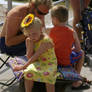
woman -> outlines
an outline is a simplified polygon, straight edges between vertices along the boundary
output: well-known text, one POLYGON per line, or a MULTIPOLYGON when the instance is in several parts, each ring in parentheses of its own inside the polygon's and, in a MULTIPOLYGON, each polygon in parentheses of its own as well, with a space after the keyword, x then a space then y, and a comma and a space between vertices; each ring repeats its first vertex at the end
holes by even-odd
POLYGON ((70 1, 73 11, 74 18, 73 19, 73 26, 77 33, 80 41, 81 39, 81 30, 76 27, 76 23, 77 25, 81 19, 81 10, 85 10, 84 9, 87 8, 90 2, 90 0, 74 0, 70 0, 70 1), (81 1, 83 2, 83 5, 81 6, 80 7, 81 1), (82 9, 81 9, 81 8, 82 8, 82 9))
POLYGON ((22 34, 20 24, 22 20, 27 14, 32 13, 36 16, 40 18, 42 20, 43 26, 44 28, 44 16, 48 13, 50 8, 51 8, 52 4, 52 0, 30 0, 30 2, 26 4, 19 6, 18 6, 14 8, 10 11, 9 11, 5 20, 5 21, 0 37, 0 48, 2 53, 5 53, 9 55, 15 55, 13 56, 17 55, 16 56, 24 55, 26 50, 24 49, 26 49, 25 45, 25 41, 24 41, 26 37, 22 34))

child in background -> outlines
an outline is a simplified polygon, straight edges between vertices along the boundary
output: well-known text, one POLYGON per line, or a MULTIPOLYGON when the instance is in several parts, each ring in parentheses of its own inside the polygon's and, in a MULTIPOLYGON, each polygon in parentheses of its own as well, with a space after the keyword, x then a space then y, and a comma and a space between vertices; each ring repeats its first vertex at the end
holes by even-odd
MULTIPOLYGON (((83 65, 84 57, 84 53, 81 48, 79 40, 77 36, 76 31, 74 31, 74 30, 70 28, 66 25, 68 20, 68 9, 61 5, 55 5, 57 6, 53 6, 51 10, 51 11, 52 22, 54 26, 52 29, 51 28, 49 32, 50 32, 49 34, 51 38, 53 41, 55 49, 56 56, 57 58, 58 66, 59 68, 62 67, 60 68, 65 67, 72 67, 74 64, 75 63, 72 56, 75 55, 78 57, 75 57, 79 59, 78 63, 77 61, 75 65, 75 69, 79 75, 80 73, 83 65)), ((73 85, 72 89, 76 89, 82 87, 80 86, 84 86, 81 88, 86 89, 90 87, 87 85, 83 85, 82 81, 76 81, 78 82, 74 82, 73 85)))
POLYGON ((42 24, 39 18, 33 16, 35 15, 32 14, 30 14, 26 16, 22 22, 21 27, 22 25, 24 35, 27 37, 26 40, 26 49, 27 47, 26 55, 28 59, 28 62, 24 65, 23 66, 17 65, 14 67, 14 71, 24 70, 25 86, 26 92, 30 92, 32 91, 33 81, 44 82, 46 83, 47 92, 55 92, 54 83, 55 85, 56 78, 57 64, 57 60, 55 55, 52 41, 49 38, 49 37, 42 33, 42 24))

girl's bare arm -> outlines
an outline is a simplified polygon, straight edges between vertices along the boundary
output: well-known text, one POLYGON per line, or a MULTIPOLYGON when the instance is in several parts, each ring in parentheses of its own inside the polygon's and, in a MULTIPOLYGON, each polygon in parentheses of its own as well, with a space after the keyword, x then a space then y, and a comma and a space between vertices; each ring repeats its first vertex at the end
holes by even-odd
POLYGON ((20 65, 15 66, 13 70, 16 71, 23 70, 24 69, 29 65, 34 62, 38 59, 40 55, 47 51, 49 49, 53 47, 53 44, 49 42, 45 42, 47 43, 42 43, 38 49, 28 61, 24 66, 18 66, 20 65))
POLYGON ((29 39, 31 38, 27 38, 26 41, 26 55, 28 59, 32 57, 33 54, 34 44, 32 40, 29 39))
POLYGON ((29 65, 34 62, 38 59, 40 55, 47 51, 49 49, 53 47, 53 44, 50 42, 46 42, 42 43, 38 49, 28 61, 23 67, 24 70, 28 65, 29 65))

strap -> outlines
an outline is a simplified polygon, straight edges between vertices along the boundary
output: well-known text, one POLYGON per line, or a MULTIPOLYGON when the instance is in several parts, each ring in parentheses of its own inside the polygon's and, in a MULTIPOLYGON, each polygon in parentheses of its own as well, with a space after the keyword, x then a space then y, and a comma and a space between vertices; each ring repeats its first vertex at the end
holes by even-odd
POLYGON ((86 77, 80 76, 82 77, 82 81, 85 82, 86 82, 90 85, 92 85, 92 80, 88 80, 86 77))

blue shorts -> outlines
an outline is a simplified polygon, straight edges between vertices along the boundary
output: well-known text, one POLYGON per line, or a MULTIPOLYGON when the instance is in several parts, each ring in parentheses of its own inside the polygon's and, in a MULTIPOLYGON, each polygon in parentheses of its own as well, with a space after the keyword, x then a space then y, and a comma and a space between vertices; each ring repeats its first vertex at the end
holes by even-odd
POLYGON ((0 40, 0 49, 1 53, 4 53, 8 55, 15 56, 22 56, 26 54, 26 48, 25 41, 17 45, 8 47, 8 46, 5 45, 5 37, 1 37, 0 40))
POLYGON ((77 63, 82 57, 82 51, 78 52, 72 51, 72 54, 71 52, 70 58, 71 64, 77 63))

